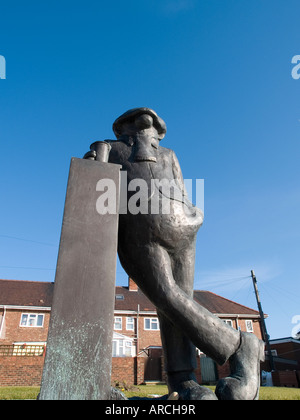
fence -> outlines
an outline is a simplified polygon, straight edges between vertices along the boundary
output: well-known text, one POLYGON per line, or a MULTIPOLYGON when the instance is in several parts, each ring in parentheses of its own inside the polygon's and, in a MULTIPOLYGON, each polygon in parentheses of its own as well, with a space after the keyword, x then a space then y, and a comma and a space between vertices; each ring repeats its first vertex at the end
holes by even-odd
POLYGON ((44 345, 35 345, 25 344, 22 344, 18 345, 0 345, 0 357, 11 356, 43 356, 45 352, 46 346, 44 345))

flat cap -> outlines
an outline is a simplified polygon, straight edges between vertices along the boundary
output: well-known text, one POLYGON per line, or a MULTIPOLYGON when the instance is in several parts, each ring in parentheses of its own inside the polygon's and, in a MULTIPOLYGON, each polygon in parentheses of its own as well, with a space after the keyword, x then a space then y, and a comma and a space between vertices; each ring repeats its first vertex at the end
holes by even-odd
POLYGON ((134 121, 133 120, 140 115, 145 114, 150 115, 153 119, 153 124, 157 131, 161 140, 166 134, 166 125, 164 121, 156 114, 156 112, 149 108, 144 107, 137 108, 131 109, 127 111, 117 118, 113 124, 113 130, 117 138, 121 137, 122 129, 122 125, 126 122, 134 121))

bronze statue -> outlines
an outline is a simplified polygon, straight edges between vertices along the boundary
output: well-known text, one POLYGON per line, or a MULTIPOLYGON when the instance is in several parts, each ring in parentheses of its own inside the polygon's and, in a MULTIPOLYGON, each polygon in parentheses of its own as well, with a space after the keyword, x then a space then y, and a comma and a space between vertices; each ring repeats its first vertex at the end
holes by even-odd
MULTIPOLYGON (((129 209, 119 215, 118 251, 121 264, 125 270, 157 308, 160 324, 168 382, 169 393, 178 392, 180 399, 257 399, 260 381, 259 365, 264 353, 264 343, 256 338, 254 334, 246 333, 235 330, 193 300, 195 249, 196 235, 203 221, 203 213, 190 203, 185 193, 183 179, 178 161, 173 151, 159 145, 166 133, 166 126, 163 120, 150 108, 134 108, 121 115, 112 126, 118 140, 105 140, 111 147, 109 155, 109 162, 122 165, 122 170, 127 172, 127 186, 132 180, 141 179, 146 182, 150 192, 145 199, 149 211, 132 214, 129 209), (232 375, 219 381, 215 393, 197 383, 194 373, 197 347, 222 366, 229 359, 232 375), (151 204, 154 200, 163 199, 169 203, 170 212, 151 212, 151 204), (163 180, 176 181, 169 195, 163 193, 161 187, 153 188, 158 181, 163 180), (176 193, 176 188, 180 193, 180 199, 176 193)), ((89 151, 84 158, 96 159, 97 155, 95 151, 89 151)))

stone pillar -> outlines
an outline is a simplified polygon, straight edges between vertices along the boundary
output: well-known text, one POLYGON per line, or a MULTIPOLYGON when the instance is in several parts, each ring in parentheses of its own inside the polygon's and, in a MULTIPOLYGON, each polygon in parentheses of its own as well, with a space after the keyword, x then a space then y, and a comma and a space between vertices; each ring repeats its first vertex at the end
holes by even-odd
MULTIPOLYGON (((72 158, 68 182, 57 267, 45 362, 39 399, 44 400, 104 400, 110 398, 110 386, 115 285, 117 244, 120 166, 108 163, 72 158), (116 200, 116 210, 114 214, 99 214, 99 208, 95 206, 101 194, 99 187, 99 180, 112 180, 115 186, 116 200)), ((109 192, 114 193, 113 189, 109 192)))

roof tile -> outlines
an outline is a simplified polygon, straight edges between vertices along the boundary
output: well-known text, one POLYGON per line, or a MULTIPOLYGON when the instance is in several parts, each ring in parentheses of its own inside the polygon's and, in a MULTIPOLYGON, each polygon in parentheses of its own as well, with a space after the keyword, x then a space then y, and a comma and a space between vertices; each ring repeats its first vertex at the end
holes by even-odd
MULTIPOLYGON (((46 282, 15 280, 0 280, 0 305, 26 306, 51 307, 53 297, 54 283, 46 282)), ((208 291, 196 290, 194 293, 194 299, 212 313, 220 314, 259 315, 258 311, 239 304, 208 291)), ((125 299, 115 299, 115 310, 126 311, 156 311, 155 307, 139 288, 138 291, 130 291, 128 287, 120 286, 116 286, 116 295, 122 295, 125 299)))

